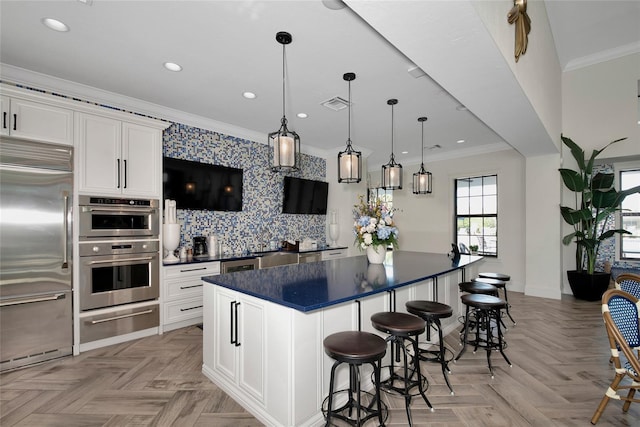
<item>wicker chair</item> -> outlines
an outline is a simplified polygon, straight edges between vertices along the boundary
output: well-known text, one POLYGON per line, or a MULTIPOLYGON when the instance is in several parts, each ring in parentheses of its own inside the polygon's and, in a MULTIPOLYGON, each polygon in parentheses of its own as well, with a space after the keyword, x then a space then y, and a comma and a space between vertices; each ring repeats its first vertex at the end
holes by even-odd
POLYGON ((640 298, 640 275, 628 273, 625 273, 618 275, 615 281, 615 288, 622 290, 636 297, 636 298, 640 298))
POLYGON ((591 424, 596 424, 602 414, 610 399, 621 400, 625 402, 622 407, 623 411, 627 412, 632 402, 640 402, 640 399, 634 397, 635 392, 640 388, 640 304, 639 299, 630 294, 618 289, 612 289, 605 292, 602 299, 602 311, 605 325, 610 345, 615 374, 614 378, 600 403, 591 420, 591 424), (630 378, 632 384, 620 385, 625 376, 630 378), (619 393, 624 390, 629 390, 625 397, 619 393), (621 360, 620 353, 624 356, 621 360))

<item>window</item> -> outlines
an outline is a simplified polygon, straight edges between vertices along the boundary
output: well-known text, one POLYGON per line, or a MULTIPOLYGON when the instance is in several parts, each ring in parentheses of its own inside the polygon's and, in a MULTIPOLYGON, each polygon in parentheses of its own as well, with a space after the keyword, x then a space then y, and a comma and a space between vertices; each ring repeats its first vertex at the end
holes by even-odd
MULTIPOLYGON (((622 203, 621 208, 622 208, 620 221, 621 227, 632 234, 620 234, 620 259, 640 259, 640 194, 635 193, 626 197, 622 203)), ((620 189, 625 190, 640 185, 640 169, 634 169, 632 170, 624 170, 620 171, 620 189)))
POLYGON ((456 214, 455 223, 455 239, 457 245, 464 244, 468 249, 472 246, 478 246, 478 253, 485 256, 497 256, 498 250, 497 232, 498 228, 497 205, 497 175, 474 177, 455 179, 455 210, 456 214))

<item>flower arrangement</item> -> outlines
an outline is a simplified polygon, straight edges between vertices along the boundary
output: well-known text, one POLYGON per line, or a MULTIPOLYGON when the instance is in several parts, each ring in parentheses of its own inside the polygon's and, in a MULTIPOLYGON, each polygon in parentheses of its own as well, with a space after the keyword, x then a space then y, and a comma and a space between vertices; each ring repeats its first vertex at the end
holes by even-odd
POLYGON ((374 204, 370 204, 365 201, 363 195, 360 195, 358 204, 354 205, 353 213, 355 221, 354 226, 355 242, 361 249, 365 249, 370 246, 377 246, 381 245, 386 247, 390 244, 397 249, 398 230, 393 219, 394 209, 390 209, 378 199, 374 204))

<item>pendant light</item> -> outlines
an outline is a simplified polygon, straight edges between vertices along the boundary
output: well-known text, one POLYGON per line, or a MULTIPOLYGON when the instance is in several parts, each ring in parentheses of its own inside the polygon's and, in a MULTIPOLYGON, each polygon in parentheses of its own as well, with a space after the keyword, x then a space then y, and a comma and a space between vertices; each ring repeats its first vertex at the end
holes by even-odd
POLYGON ((287 128, 287 121, 285 113, 285 46, 291 43, 292 39, 291 33, 283 32, 276 33, 276 41, 283 45, 282 82, 283 103, 282 101, 283 114, 279 130, 268 134, 268 148, 271 170, 275 172, 289 172, 298 171, 300 167, 299 154, 300 156, 300 139, 297 133, 287 128))
POLYGON ((387 104, 391 106, 392 115, 391 122, 391 154, 389 163, 382 166, 382 187, 386 190, 391 190, 402 189, 403 172, 401 164, 395 162, 393 150, 393 144, 394 136, 393 132, 394 114, 394 106, 398 103, 398 99, 388 99, 387 104))
POLYGON ((422 132, 421 147, 422 156, 421 165, 419 171, 413 174, 413 194, 428 194, 432 193, 432 174, 424 169, 424 122, 427 121, 427 117, 421 117, 417 119, 421 124, 422 128, 422 132))
POLYGON ((342 78, 348 82, 349 91, 348 108, 348 136, 346 150, 338 153, 338 183, 359 183, 361 180, 362 167, 361 152, 353 150, 350 136, 351 122, 351 81, 355 80, 356 76, 355 73, 345 73, 342 78))

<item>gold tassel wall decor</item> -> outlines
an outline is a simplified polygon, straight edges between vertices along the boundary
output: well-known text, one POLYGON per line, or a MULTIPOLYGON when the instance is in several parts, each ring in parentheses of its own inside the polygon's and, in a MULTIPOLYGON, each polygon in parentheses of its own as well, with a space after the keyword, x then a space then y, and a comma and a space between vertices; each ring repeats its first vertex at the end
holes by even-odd
POLYGON ((518 62, 520 55, 526 53, 528 41, 528 37, 531 27, 531 21, 526 11, 527 7, 527 0, 514 0, 514 5, 508 13, 507 18, 509 24, 515 24, 515 40, 514 53, 516 62, 518 62))

